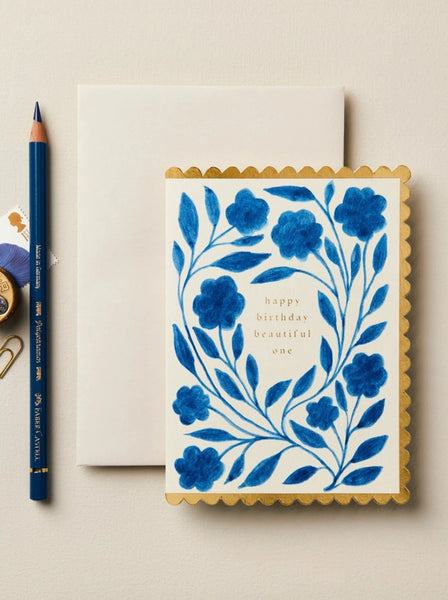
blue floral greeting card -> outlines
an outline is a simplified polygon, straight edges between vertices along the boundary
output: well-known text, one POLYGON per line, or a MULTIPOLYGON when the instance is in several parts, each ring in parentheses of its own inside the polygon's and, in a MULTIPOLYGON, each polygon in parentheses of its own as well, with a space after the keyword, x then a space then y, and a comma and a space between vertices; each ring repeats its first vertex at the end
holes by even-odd
POLYGON ((341 502, 407 502, 407 444, 408 368, 407 311, 409 236, 406 180, 410 177, 407 167, 371 169, 363 167, 354 172, 346 168, 339 171, 286 168, 280 173, 269 167, 265 171, 210 168, 204 175, 195 167, 184 172, 174 168, 167 171, 167 361, 167 432, 166 495, 170 503, 207 501, 281 503, 341 502))

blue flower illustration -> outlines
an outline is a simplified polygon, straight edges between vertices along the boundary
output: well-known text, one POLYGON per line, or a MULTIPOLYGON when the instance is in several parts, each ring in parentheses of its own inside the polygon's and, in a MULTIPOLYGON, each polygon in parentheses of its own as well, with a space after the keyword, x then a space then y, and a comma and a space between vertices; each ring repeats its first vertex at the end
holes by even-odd
POLYGON ((375 397, 378 393, 380 388, 387 380, 387 372, 384 368, 384 361, 382 356, 378 354, 374 354, 370 356, 363 353, 359 353, 355 355, 352 363, 343 368, 343 375, 347 383, 347 389, 348 393, 354 396, 358 396, 363 395, 369 398, 375 397))
POLYGON ((266 201, 260 198, 256 198, 252 192, 248 189, 243 189, 236 194, 234 203, 227 207, 226 212, 226 216, 229 224, 236 227, 240 233, 246 235, 254 232, 264 227, 267 223, 267 216, 269 212, 269 207, 266 201))
POLYGON ((339 409, 335 406, 332 405, 332 400, 329 396, 324 396, 317 402, 311 402, 307 404, 306 408, 308 412, 307 423, 313 427, 317 427, 323 431, 328 430, 330 427, 339 416, 339 409))
POLYGON ((202 388, 196 385, 191 388, 184 386, 178 390, 176 399, 173 403, 173 409, 175 413, 179 415, 181 423, 185 425, 191 425, 196 419, 198 420, 205 421, 209 415, 209 408, 210 400, 208 396, 204 394, 202 388))
MULTIPOLYGON (((184 436, 177 439, 178 452, 169 463, 179 490, 203 493, 263 486, 275 477, 285 486, 305 484, 315 476, 314 484, 326 493, 345 485, 359 489, 377 479, 385 465, 381 458, 373 464, 366 462, 380 454, 388 438, 388 422, 378 425, 378 435, 371 436, 369 428, 381 420, 387 398, 388 366, 378 346, 369 344, 377 340, 388 325, 387 310, 383 309, 391 283, 379 276, 387 260, 386 199, 369 187, 348 187, 362 182, 329 181, 320 199, 307 187, 285 186, 264 190, 283 199, 275 213, 256 190, 237 188, 221 207, 215 190, 205 187, 205 211, 196 209, 196 200, 181 194, 178 221, 183 238, 173 242, 174 278, 177 272, 178 315, 173 327, 174 356, 186 371, 184 380, 179 381, 172 401, 171 421, 184 426, 184 436), (283 373, 281 380, 270 381, 271 372, 265 371, 243 320, 248 275, 239 276, 269 260, 265 269, 251 277, 253 284, 275 284, 289 278, 312 279, 317 292, 317 308, 326 331, 315 359, 304 373, 283 373), (264 252, 253 252, 251 247, 261 242, 264 252), (298 266, 308 258, 309 268, 298 266), (229 253, 228 245, 240 247, 229 253)), ((264 304, 276 304, 274 286, 266 298, 264 304)))
POLYGON ((366 241, 371 238, 374 233, 382 229, 386 223, 385 217, 381 214, 386 208, 386 200, 383 196, 376 194, 371 188, 367 187, 362 189, 353 187, 346 190, 342 204, 338 205, 335 211, 334 216, 335 220, 343 225, 343 231, 350 236, 355 236, 362 241, 366 241))
POLYGON ((196 446, 190 446, 184 449, 183 458, 176 459, 175 464, 175 468, 180 475, 179 484, 186 489, 191 489, 195 487, 202 492, 208 491, 216 480, 220 478, 224 470, 224 465, 220 459, 217 451, 213 448, 209 447, 202 451, 196 446))
POLYGON ((233 279, 228 276, 223 276, 215 280, 211 279, 204 280, 201 286, 201 294, 195 297, 193 304, 193 310, 199 317, 200 326, 207 329, 212 329, 219 326, 225 329, 230 329, 234 327, 235 321, 243 311, 245 304, 244 296, 238 293, 237 287, 233 279))
POLYGON ((321 236, 324 228, 318 223, 317 223, 313 214, 307 210, 300 210, 297 212, 287 211, 281 215, 277 224, 272 231, 271 237, 274 242, 279 248, 282 256, 289 259, 295 256, 299 259, 304 260, 309 254, 317 251, 320 247, 322 243, 321 236))

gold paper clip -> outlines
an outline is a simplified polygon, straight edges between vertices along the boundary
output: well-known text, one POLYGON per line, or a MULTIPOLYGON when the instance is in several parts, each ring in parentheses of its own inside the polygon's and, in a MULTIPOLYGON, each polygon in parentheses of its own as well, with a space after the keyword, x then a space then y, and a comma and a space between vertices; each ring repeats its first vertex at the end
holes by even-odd
POLYGON ((0 348, 0 356, 5 353, 9 354, 10 357, 6 364, 0 372, 0 378, 1 380, 17 358, 21 352, 23 348, 23 342, 21 338, 16 335, 9 335, 4 342, 0 348), (15 352, 12 348, 8 347, 8 342, 13 339, 17 340, 19 345, 18 349, 15 352))

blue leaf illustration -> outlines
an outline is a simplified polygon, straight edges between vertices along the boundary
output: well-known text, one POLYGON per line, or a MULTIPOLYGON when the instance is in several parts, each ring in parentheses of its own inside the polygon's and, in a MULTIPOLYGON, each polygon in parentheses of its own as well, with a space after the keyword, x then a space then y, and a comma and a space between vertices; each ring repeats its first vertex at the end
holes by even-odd
POLYGON ((219 358, 219 352, 212 338, 205 332, 201 329, 197 327, 192 327, 200 344, 203 350, 209 357, 214 358, 219 358))
POLYGON ((377 437, 371 438, 362 443, 358 448, 355 453, 350 462, 355 463, 361 462, 370 458, 378 454, 383 448, 388 438, 388 435, 383 435, 377 437))
POLYGON ((361 262, 361 252, 359 244, 356 244, 352 252, 351 259, 351 275, 352 281, 354 280, 359 271, 361 262))
POLYGON ((332 241, 328 238, 325 238, 325 239, 324 243, 326 252, 328 257, 334 264, 339 266, 340 264, 339 256, 336 247, 332 241))
POLYGON ((290 424, 293 431, 296 436, 300 441, 308 446, 315 448, 323 448, 328 447, 323 437, 319 434, 291 420, 290 419, 290 424))
POLYGON ((215 369, 216 374, 222 389, 234 399, 244 401, 244 398, 233 379, 229 375, 224 372, 219 370, 220 369, 215 369))
POLYGON ((345 393, 342 385, 338 380, 335 385, 336 399, 338 406, 345 412, 347 412, 347 402, 345 393))
POLYGON ((305 187, 291 186, 280 186, 276 187, 266 188, 265 191, 277 196, 293 201, 307 201, 316 200, 315 196, 312 193, 309 189, 305 187))
POLYGON ((318 294, 318 302, 320 311, 323 317, 328 324, 335 329, 336 327, 336 315, 333 307, 330 301, 325 294, 319 291, 318 294))
POLYGON ((187 194, 182 193, 178 221, 184 238, 188 245, 192 248, 194 247, 198 237, 198 232, 199 224, 197 211, 194 204, 187 194))
POLYGON ((194 358, 189 346, 183 335, 179 329, 177 325, 173 324, 174 344, 175 352, 178 359, 181 364, 188 370, 195 375, 196 372, 194 364, 194 358))
POLYGON ((176 241, 174 241, 173 246, 172 255, 173 263, 175 267, 178 274, 182 272, 183 267, 185 263, 185 258, 184 254, 182 250, 176 241))
POLYGON ((241 354, 243 350, 244 344, 244 340, 243 331, 240 323, 236 328, 232 337, 232 349, 235 361, 237 361, 241 354))
POLYGON ((235 461, 232 466, 225 483, 228 483, 238 478, 242 473, 244 469, 245 461, 245 453, 243 452, 235 461))
POLYGON ((324 193, 326 205, 328 206, 330 202, 333 197, 335 189, 334 182, 330 181, 327 185, 324 193))
POLYGON ((346 485, 353 486, 357 486, 364 485, 370 483, 376 479, 382 470, 382 467, 376 466, 372 467, 367 467, 358 469, 352 472, 343 479, 341 483, 346 485))
POLYGON ((216 226, 219 220, 220 214, 220 210, 218 198, 213 190, 205 186, 205 203, 208 217, 212 225, 216 226))
POLYGON ((369 327, 363 332, 358 340, 354 346, 365 344, 370 342, 376 339, 381 335, 387 324, 387 322, 381 322, 383 323, 376 324, 369 327))
POLYGON ((313 383, 315 375, 316 368, 317 367, 313 366, 298 380, 294 386, 292 393, 292 398, 296 398, 306 392, 310 388, 313 383))
POLYGON ((286 391, 290 384, 292 380, 281 381, 275 384, 269 388, 266 394, 265 403, 266 409, 267 409, 280 399, 280 398, 286 391))
POLYGON ((254 391, 255 391, 259 381, 259 375, 257 363, 254 357, 250 354, 248 354, 246 362, 246 373, 249 384, 254 391))
POLYGON ((259 243, 264 237, 264 236, 265 235, 261 234, 260 235, 248 236, 243 237, 231 242, 232 245, 237 246, 253 246, 259 243))
POLYGON ((288 267, 276 267, 267 270, 257 276, 251 283, 255 284, 262 283, 266 283, 273 282, 288 278, 298 271, 296 269, 288 267))
POLYGON ((376 246, 373 255, 373 268, 376 274, 380 272, 384 266, 387 256, 387 235, 383 233, 383 235, 376 246))
POLYGON ((211 428, 208 428, 200 430, 187 434, 193 437, 198 438, 207 441, 220 442, 238 440, 234 436, 230 434, 226 431, 221 429, 211 428))
POLYGON ((388 283, 378 289, 374 295, 371 302, 369 309, 366 315, 370 314, 380 308, 383 304, 386 298, 388 291, 389 287, 388 283))
POLYGON ((261 485, 266 482, 270 478, 274 471, 280 459, 282 452, 279 453, 261 461, 249 474, 243 483, 238 488, 261 485))
POLYGON ((211 266, 218 267, 233 272, 242 272, 257 266, 271 255, 268 253, 236 252, 235 252, 220 259, 211 264, 211 266))
POLYGON ((370 427, 376 423, 382 415, 384 410, 385 398, 377 402, 371 406, 365 411, 356 427, 358 429, 366 428, 370 427))
POLYGON ((283 483, 288 485, 299 484, 306 481, 312 477, 319 469, 316 467, 310 465, 310 466, 301 467, 289 475, 283 483))
POLYGON ((322 337, 320 349, 320 359, 321 365, 324 370, 327 374, 330 372, 333 362, 333 356, 331 348, 329 344, 326 339, 322 337))

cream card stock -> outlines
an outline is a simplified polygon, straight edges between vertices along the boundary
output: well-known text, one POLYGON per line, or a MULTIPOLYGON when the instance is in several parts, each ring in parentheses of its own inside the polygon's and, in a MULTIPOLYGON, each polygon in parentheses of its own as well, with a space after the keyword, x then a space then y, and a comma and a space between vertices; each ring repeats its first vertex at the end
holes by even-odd
POLYGON ((355 173, 346 167, 336 172, 327 167, 316 171, 308 167, 301 170, 249 169, 167 170, 166 227, 167 284, 166 299, 166 417, 167 421, 166 490, 170 503, 204 501, 213 504, 220 500, 233 505, 238 499, 248 504, 301 501, 376 502, 382 505, 392 499, 401 504, 408 500, 407 443, 409 367, 407 330, 409 257, 408 188, 409 170, 404 166, 394 169, 360 167, 355 173))

